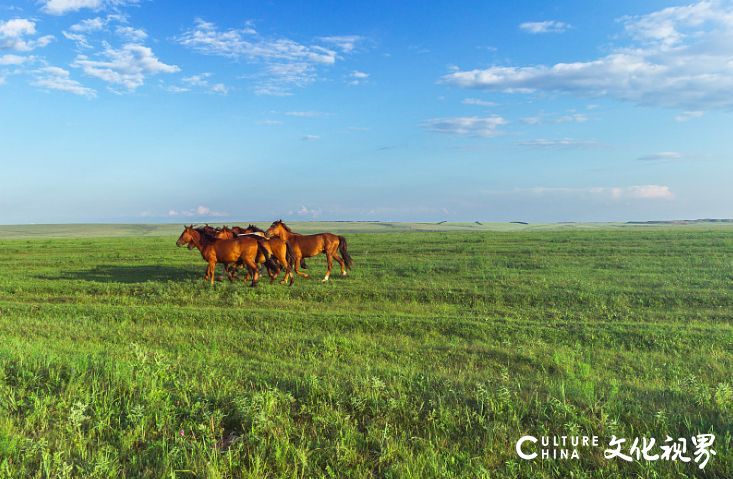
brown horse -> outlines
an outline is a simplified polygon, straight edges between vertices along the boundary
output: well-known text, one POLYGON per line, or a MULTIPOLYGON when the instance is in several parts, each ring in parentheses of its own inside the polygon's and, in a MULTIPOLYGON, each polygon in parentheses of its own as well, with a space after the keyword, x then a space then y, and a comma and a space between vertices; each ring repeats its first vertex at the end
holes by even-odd
MULTIPOLYGON (((266 232, 254 225, 249 224, 247 228, 242 228, 234 225, 231 229, 235 235, 246 234, 253 234, 261 236, 266 237, 266 232)), ((304 258, 301 258, 300 263, 300 269, 308 269, 304 258)))
POLYGON ((331 233, 324 233, 309 235, 302 235, 294 232, 281 220, 277 220, 265 231, 268 237, 277 236, 291 245, 294 256, 294 267, 297 274, 308 278, 308 275, 299 271, 299 265, 302 258, 315 256, 321 253, 325 253, 327 260, 327 273, 322 281, 327 282, 330 277, 334 257, 340 265, 342 275, 346 276, 353 263, 352 259, 347 251, 347 243, 345 238, 331 233))
MULTIPOLYGON (((208 262, 208 266, 205 279, 209 279, 212 286, 214 282, 214 273, 216 264, 221 263, 226 266, 232 264, 243 263, 252 277, 251 287, 256 285, 260 275, 255 261, 258 254, 262 254, 265 258, 269 258, 269 253, 265 247, 263 239, 252 237, 245 237, 233 239, 217 239, 197 230, 192 225, 186 227, 175 244, 180 247, 184 245, 193 246, 199 249, 204 260, 208 262)), ((234 279, 228 269, 229 279, 234 279)))
MULTIPOLYGON (((184 226, 184 233, 186 228, 192 229, 194 233, 199 233, 198 241, 182 241, 184 234, 182 234, 177 242, 177 246, 181 247, 184 243, 189 250, 196 248, 200 251, 203 257, 205 245, 213 242, 218 239, 228 239, 227 235, 219 229, 206 224, 206 225, 197 227, 189 226, 188 227, 184 226)), ((228 263, 222 263, 223 269, 231 282, 234 278, 233 271, 228 263)), ((209 280, 211 276, 208 266, 204 275, 204 280, 209 280)))
MULTIPOLYGON (((233 229, 238 227, 229 228, 225 225, 220 228, 211 226, 207 224, 203 226, 194 228, 198 232, 205 237, 212 239, 234 239, 237 235, 233 233, 233 229)), ((230 281, 233 281, 238 276, 237 273, 238 270, 245 267, 244 263, 239 262, 232 264, 222 264, 224 271, 227 275, 230 281)), ((258 253, 257 263, 259 264, 263 262, 264 258, 262 254, 258 253)), ((249 272, 244 279, 246 281, 252 278, 249 272)), ((191 249, 195 246, 190 242, 187 248, 191 249)), ((204 279, 208 279, 208 272, 204 277, 204 279)))
MULTIPOLYGON (((211 238, 218 239, 232 239, 247 234, 243 228, 236 226, 230 228, 225 225, 219 228, 206 224, 206 226, 194 228, 198 232, 211 238)), ((273 271, 275 271, 275 278, 279 273, 280 267, 274 258, 266 260, 263 254, 259 253, 255 262, 259 265, 264 264, 267 268, 272 281, 273 271)), ((231 281, 237 277, 237 271, 245 266, 243 263, 235 263, 233 264, 227 264, 223 265, 225 272, 231 281)), ((251 275, 249 273, 244 277, 245 281, 251 279, 251 275)), ((194 248, 190 244, 189 249, 194 248)), ((264 234, 260 235, 264 238, 264 234)))
POLYGON ((266 239, 265 232, 261 229, 251 224, 246 228, 234 226, 230 229, 225 226, 221 230, 220 234, 226 235, 229 234, 233 237, 239 238, 253 236, 260 238, 264 241, 263 245, 269 254, 269 258, 261 254, 258 255, 256 260, 257 264, 263 264, 267 268, 271 284, 278 277, 282 267, 285 271, 285 276, 280 283, 283 284, 289 280, 289 285, 293 285, 294 277, 292 272, 293 254, 291 246, 285 241, 276 237, 266 239))
MULTIPOLYGON (((213 227, 207 224, 206 225, 193 228, 202 235, 203 239, 207 239, 210 241, 217 239, 231 239, 232 235, 227 233, 227 227, 219 228, 213 227)), ((223 269, 230 281, 233 281, 235 275, 233 275, 236 265, 222 264, 223 269)), ((189 250, 195 247, 193 243, 189 243, 188 248, 189 250)), ((205 280, 209 280, 208 269, 207 267, 207 272, 204 277, 205 280)), ((244 267, 243 263, 239 263, 240 267, 244 267)), ((250 279, 249 277, 245 279, 250 279)))

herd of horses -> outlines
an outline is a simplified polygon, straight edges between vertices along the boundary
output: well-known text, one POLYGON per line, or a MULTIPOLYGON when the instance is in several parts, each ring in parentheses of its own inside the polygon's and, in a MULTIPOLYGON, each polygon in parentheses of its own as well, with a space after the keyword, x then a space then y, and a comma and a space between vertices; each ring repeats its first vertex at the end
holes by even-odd
POLYGON ((327 261, 327 272, 322 281, 327 282, 330 276, 334 259, 339 263, 342 275, 346 276, 353 262, 347 250, 347 242, 343 236, 327 233, 305 235, 293 232, 282 220, 277 220, 265 231, 251 224, 246 228, 225 226, 218 228, 207 225, 196 227, 192 225, 186 226, 175 244, 180 247, 185 245, 190 249, 197 248, 208 265, 204 276, 213 286, 215 279, 216 264, 223 264, 225 273, 230 281, 234 281, 242 269, 247 269, 244 281, 251 280, 251 286, 256 286, 260 276, 260 267, 265 266, 272 284, 277 278, 282 270, 286 276, 279 282, 293 284, 294 279, 293 271, 298 275, 308 279, 309 275, 299 270, 307 268, 304 259, 325 253, 327 261))

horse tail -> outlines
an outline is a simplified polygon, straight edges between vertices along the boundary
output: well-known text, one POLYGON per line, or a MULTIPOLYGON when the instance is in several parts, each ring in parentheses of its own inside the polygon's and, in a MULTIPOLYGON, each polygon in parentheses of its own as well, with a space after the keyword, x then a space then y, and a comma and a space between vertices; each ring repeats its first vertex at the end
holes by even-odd
POLYGON ((346 238, 342 236, 338 236, 339 242, 339 251, 345 263, 346 269, 350 270, 353 263, 353 261, 347 250, 347 243, 346 238))
POLYGON ((272 272, 272 273, 281 271, 280 270, 280 265, 278 261, 272 256, 264 262, 264 266, 267 268, 268 272, 272 272))
POLYGON ((295 255, 294 255, 292 247, 289 242, 285 241, 286 249, 286 259, 288 264, 282 266, 286 266, 290 268, 291 270, 294 269, 295 263, 295 255))
POLYGON ((258 255, 260 254, 264 257, 265 261, 269 260, 270 256, 265 239, 257 236, 252 236, 256 241, 257 243, 258 255))

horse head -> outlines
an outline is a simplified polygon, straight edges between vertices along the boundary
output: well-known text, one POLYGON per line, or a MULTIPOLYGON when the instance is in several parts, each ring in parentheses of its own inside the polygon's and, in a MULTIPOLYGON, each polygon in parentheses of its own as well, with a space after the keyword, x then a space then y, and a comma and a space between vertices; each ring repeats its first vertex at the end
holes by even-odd
POLYGON ((176 243, 178 247, 185 245, 184 244, 188 245, 189 250, 194 247, 194 242, 198 233, 193 227, 193 225, 188 225, 190 226, 185 226, 183 231, 179 237, 176 243))
POLYGON ((223 226, 222 228, 215 230, 211 236, 212 236, 216 239, 230 239, 234 237, 234 234, 232 230, 226 226, 223 226))
POLYGON ((268 229, 266 230, 265 235, 268 239, 272 236, 278 236, 282 238, 286 237, 291 231, 289 227, 286 226, 284 222, 280 219, 281 220, 274 221, 268 229))

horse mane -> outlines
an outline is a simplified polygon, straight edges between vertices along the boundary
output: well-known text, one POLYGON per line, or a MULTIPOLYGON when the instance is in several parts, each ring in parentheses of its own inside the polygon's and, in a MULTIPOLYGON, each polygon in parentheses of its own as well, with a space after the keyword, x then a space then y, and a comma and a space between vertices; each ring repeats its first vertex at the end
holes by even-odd
POLYGON ((279 220, 272 222, 274 223, 270 226, 281 225, 288 233, 292 233, 292 230, 284 223, 282 219, 279 219, 279 220))
POLYGON ((255 232, 260 232, 264 233, 264 230, 261 229, 254 225, 250 224, 249 224, 247 228, 244 229, 249 230, 251 230, 255 232))
POLYGON ((192 228, 193 230, 198 232, 204 240, 213 241, 217 239, 214 234, 216 233, 217 229, 213 227, 207 225, 200 227, 192 228))

